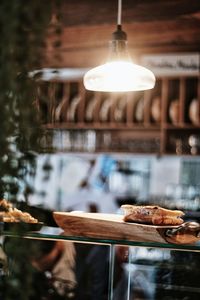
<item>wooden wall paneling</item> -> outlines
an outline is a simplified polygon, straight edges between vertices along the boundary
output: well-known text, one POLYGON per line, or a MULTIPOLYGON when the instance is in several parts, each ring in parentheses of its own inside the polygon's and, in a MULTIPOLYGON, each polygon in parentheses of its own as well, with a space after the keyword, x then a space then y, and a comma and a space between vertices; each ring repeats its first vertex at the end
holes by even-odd
MULTIPOLYGON (((129 50, 130 54, 138 56, 143 53, 195 52, 198 52, 200 47, 200 2, 191 10, 191 3, 188 3, 188 7, 184 6, 185 13, 182 14, 182 4, 179 0, 175 3, 167 1, 168 11, 163 10, 164 4, 162 0, 162 4, 150 1, 150 3, 145 3, 142 11, 138 11, 137 20, 129 17, 138 6, 136 5, 132 11, 128 8, 131 3, 127 6, 128 19, 124 18, 123 27, 127 33, 128 37, 129 50), (154 5, 157 7, 156 12, 161 11, 162 7, 162 16, 156 13, 156 17, 149 13, 142 17, 141 14, 147 11, 147 7, 153 7, 154 5), (175 13, 178 17, 171 18, 175 13), (179 16, 177 11, 179 11, 179 16)), ((55 63, 54 59, 55 51, 59 54, 62 59, 56 61, 56 66, 63 67, 64 65, 68 67, 91 67, 103 63, 108 55, 108 41, 110 40, 112 32, 115 31, 116 26, 115 21, 111 23, 110 16, 111 12, 107 12, 107 22, 106 15, 100 16, 101 20, 97 21, 97 14, 93 14, 93 21, 88 20, 83 22, 80 18, 85 18, 83 13, 77 15, 77 9, 74 15, 74 22, 69 24, 65 17, 63 20, 61 38, 61 46, 56 49, 52 47, 54 43, 55 38, 53 34, 49 34, 46 43, 47 44, 46 53, 47 62, 45 61, 46 66, 53 66, 55 63)), ((73 4, 75 9, 77 4, 73 4)), ((85 4, 81 4, 83 8, 85 4)), ((73 19, 71 15, 71 20, 73 19)))
MULTIPOLYGON (((185 17, 194 16, 199 12, 200 8, 200 4, 198 0, 190 0, 189 4, 187 0, 167 0, 158 1, 156 0, 145 0, 141 1, 123 0, 123 20, 129 23, 133 22, 145 22, 157 20, 162 21, 171 20, 175 20, 182 17, 187 16, 185 17)), ((70 0, 66 1, 63 1, 61 6, 62 10, 61 13, 62 20, 65 26, 72 27, 70 26, 89 24, 89 25, 98 24, 115 24, 116 20, 117 4, 116 0, 110 0, 102 4, 102 0, 84 0, 86 1, 78 0, 70 0), (98 10, 98 14, 96 13, 98 10)))

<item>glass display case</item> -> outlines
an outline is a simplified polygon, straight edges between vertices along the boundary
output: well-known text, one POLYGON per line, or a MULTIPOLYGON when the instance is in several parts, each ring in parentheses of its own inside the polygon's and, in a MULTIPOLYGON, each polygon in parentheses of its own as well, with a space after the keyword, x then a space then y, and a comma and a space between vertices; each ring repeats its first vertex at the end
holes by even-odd
MULTIPOLYGON (((21 234, 6 230, 2 230, 1 234, 4 238, 4 243, 9 245, 9 241, 13 239, 18 240, 19 245, 25 243, 26 246, 31 243, 41 243, 43 250, 43 258, 36 259, 32 258, 29 263, 33 265, 35 269, 39 270, 51 284, 58 293, 59 297, 53 294, 52 287, 45 291, 41 299, 106 299, 110 300, 147 299, 199 299, 200 290, 199 287, 199 261, 200 243, 189 245, 178 245, 166 243, 148 242, 142 242, 74 236, 66 236, 59 227, 43 227, 40 231, 31 231, 21 234), (47 263, 52 255, 56 256, 56 251, 61 247, 63 250, 62 254, 52 268, 43 268, 44 262, 48 265, 47 263)), ((12 270, 12 264, 10 266, 12 270)))

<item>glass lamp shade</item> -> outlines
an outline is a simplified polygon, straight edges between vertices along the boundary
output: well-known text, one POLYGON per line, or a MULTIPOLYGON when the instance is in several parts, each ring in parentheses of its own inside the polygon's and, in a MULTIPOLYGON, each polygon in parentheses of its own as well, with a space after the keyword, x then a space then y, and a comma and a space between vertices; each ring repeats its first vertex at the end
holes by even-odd
POLYGON ((146 68, 128 61, 122 61, 116 60, 118 61, 111 61, 90 70, 84 75, 84 85, 87 90, 95 91, 112 92, 119 92, 138 91, 152 89, 155 84, 155 76, 151 71, 146 68))

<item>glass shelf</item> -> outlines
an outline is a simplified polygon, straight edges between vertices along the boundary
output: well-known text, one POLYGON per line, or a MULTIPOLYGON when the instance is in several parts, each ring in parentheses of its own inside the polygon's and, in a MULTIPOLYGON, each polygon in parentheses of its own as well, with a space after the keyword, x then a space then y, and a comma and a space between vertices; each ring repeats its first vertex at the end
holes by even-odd
POLYGON ((193 244, 183 245, 185 244, 172 244, 168 243, 148 242, 143 242, 123 240, 112 239, 96 238, 76 236, 68 236, 64 234, 60 228, 44 227, 40 231, 36 232, 36 231, 22 233, 20 234, 16 232, 8 231, 2 231, 1 234, 2 236, 11 237, 19 237, 31 239, 44 240, 52 240, 73 241, 79 243, 99 244, 106 245, 114 245, 129 246, 138 247, 155 248, 172 250, 181 251, 200 252, 200 242, 193 244))

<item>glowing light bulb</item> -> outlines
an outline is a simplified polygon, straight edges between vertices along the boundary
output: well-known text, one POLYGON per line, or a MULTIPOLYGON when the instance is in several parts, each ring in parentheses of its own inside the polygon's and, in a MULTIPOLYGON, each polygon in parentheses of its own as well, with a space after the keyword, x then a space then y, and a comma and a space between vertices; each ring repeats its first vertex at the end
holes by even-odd
POLYGON ((87 72, 84 77, 84 84, 86 89, 94 91, 122 92, 129 91, 137 91, 150 89, 154 87, 155 83, 155 77, 153 73, 149 70, 143 67, 133 63, 129 61, 111 61, 113 62, 108 62, 104 64, 92 69, 87 72))

